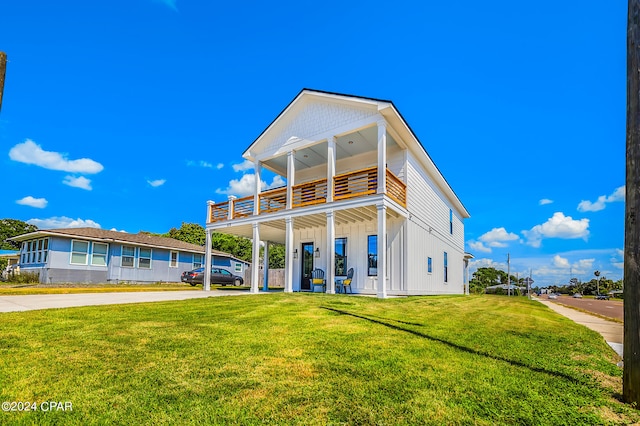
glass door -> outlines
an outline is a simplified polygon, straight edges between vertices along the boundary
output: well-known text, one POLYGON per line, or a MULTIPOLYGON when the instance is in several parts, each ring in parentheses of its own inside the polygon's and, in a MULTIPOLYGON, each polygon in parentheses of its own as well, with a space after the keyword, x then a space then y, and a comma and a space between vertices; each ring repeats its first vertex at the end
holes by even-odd
POLYGON ((302 273, 301 280, 301 291, 311 291, 311 275, 313 270, 314 254, 314 245, 311 241, 311 243, 302 243, 301 269, 302 273))

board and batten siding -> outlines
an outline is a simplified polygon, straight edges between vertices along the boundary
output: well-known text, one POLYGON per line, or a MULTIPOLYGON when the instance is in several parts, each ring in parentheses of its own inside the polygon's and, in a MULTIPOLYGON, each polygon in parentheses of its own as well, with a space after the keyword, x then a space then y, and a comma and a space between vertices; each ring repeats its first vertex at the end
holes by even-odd
POLYGON ((412 155, 408 154, 407 159, 407 208, 410 214, 407 225, 407 260, 409 264, 407 281, 408 285, 408 294, 424 294, 424 290, 429 294, 461 294, 464 290, 463 264, 464 250, 464 226, 459 214, 446 199, 419 163, 412 155), (448 281, 444 283, 444 255, 446 251, 448 259, 448 281), (450 209, 453 213, 453 233, 450 233, 450 209), (432 272, 428 273, 428 257, 432 258, 432 272))
MULTIPOLYGON (((335 227, 335 238, 347 238, 347 268, 354 268, 354 278, 352 284, 353 293, 377 294, 377 276, 368 276, 367 244, 369 235, 377 235, 377 220, 346 225, 335 227)), ((404 294, 405 289, 403 267, 402 269, 404 236, 403 227, 404 219, 389 219, 387 225, 387 235, 388 241, 387 258, 389 262, 387 281, 389 294, 404 294)), ((299 257, 293 261, 293 291, 300 291, 301 277, 301 265, 302 261, 301 248, 302 243, 313 243, 315 248, 320 247, 320 257, 314 259, 314 268, 319 268, 325 271, 325 276, 328 270, 327 247, 327 233, 325 227, 313 227, 294 231, 294 249, 298 249, 299 257)), ((321 291, 318 287, 315 291, 321 291)))

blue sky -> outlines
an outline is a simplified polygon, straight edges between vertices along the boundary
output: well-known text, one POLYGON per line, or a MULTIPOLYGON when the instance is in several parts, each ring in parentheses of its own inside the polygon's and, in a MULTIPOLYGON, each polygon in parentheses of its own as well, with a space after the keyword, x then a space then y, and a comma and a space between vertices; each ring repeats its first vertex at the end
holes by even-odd
MULTIPOLYGON (((165 0, 59 1, 27 0, 3 4, 0 46, 9 59, 0 122, 0 165, 4 184, 0 196, 0 217, 24 220, 43 228, 90 225, 114 230, 165 232, 184 221, 204 224, 207 200, 224 201, 230 191, 240 195, 254 179, 252 170, 244 167, 241 154, 303 87, 393 100, 472 216, 465 222, 467 250, 475 255, 473 267, 495 266, 506 270, 507 252, 511 255, 512 273, 532 274, 536 285, 565 284, 572 275, 588 281, 596 268, 613 280, 623 277, 626 81, 626 1, 511 1, 405 2, 348 1, 298 2, 216 2, 200 0, 165 0)), ((279 178, 267 175, 265 185, 279 185, 279 178)))

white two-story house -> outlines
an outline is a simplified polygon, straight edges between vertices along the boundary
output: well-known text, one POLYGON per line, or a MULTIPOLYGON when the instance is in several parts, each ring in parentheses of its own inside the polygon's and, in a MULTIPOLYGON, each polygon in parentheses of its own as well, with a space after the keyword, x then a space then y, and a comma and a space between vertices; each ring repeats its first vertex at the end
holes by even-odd
MULTIPOLYGON (((464 221, 469 214, 392 102, 383 100, 303 89, 245 151, 242 157, 255 163, 256 185, 253 195, 237 199, 231 196, 224 202, 208 202, 206 229, 209 241, 213 231, 253 238, 253 265, 259 265, 260 241, 285 244, 285 291, 314 291, 310 279, 312 270, 318 268, 325 271, 327 293, 336 293, 336 283, 353 267, 352 292, 382 296, 395 295, 463 294, 466 290, 465 279, 468 256, 464 251, 464 221), (261 174, 264 168, 279 175, 287 182, 285 187, 261 192, 261 174)), ((258 292, 258 268, 253 268, 251 280, 251 291, 258 292)))

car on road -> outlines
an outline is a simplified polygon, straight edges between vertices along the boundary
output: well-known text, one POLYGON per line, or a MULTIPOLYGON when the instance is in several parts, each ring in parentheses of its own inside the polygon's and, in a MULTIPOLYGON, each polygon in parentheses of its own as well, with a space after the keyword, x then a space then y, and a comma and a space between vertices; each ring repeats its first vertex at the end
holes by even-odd
POLYGON ((596 300, 608 300, 610 299, 609 295, 605 294, 597 294, 596 296, 596 300))
POLYGON ((558 296, 556 294, 552 293, 548 295, 548 299, 550 299, 554 300, 558 298, 558 296))
MULTIPOLYGON (((212 267, 210 282, 211 284, 232 285, 238 286, 243 285, 244 281, 242 277, 231 273, 230 271, 224 268, 216 267, 212 267)), ((192 287, 198 284, 203 284, 204 280, 204 266, 190 271, 184 271, 181 276, 181 282, 189 283, 192 287)))
POLYGON ((578 293, 576 293, 571 297, 576 298, 581 298, 583 297, 582 294, 578 293))

